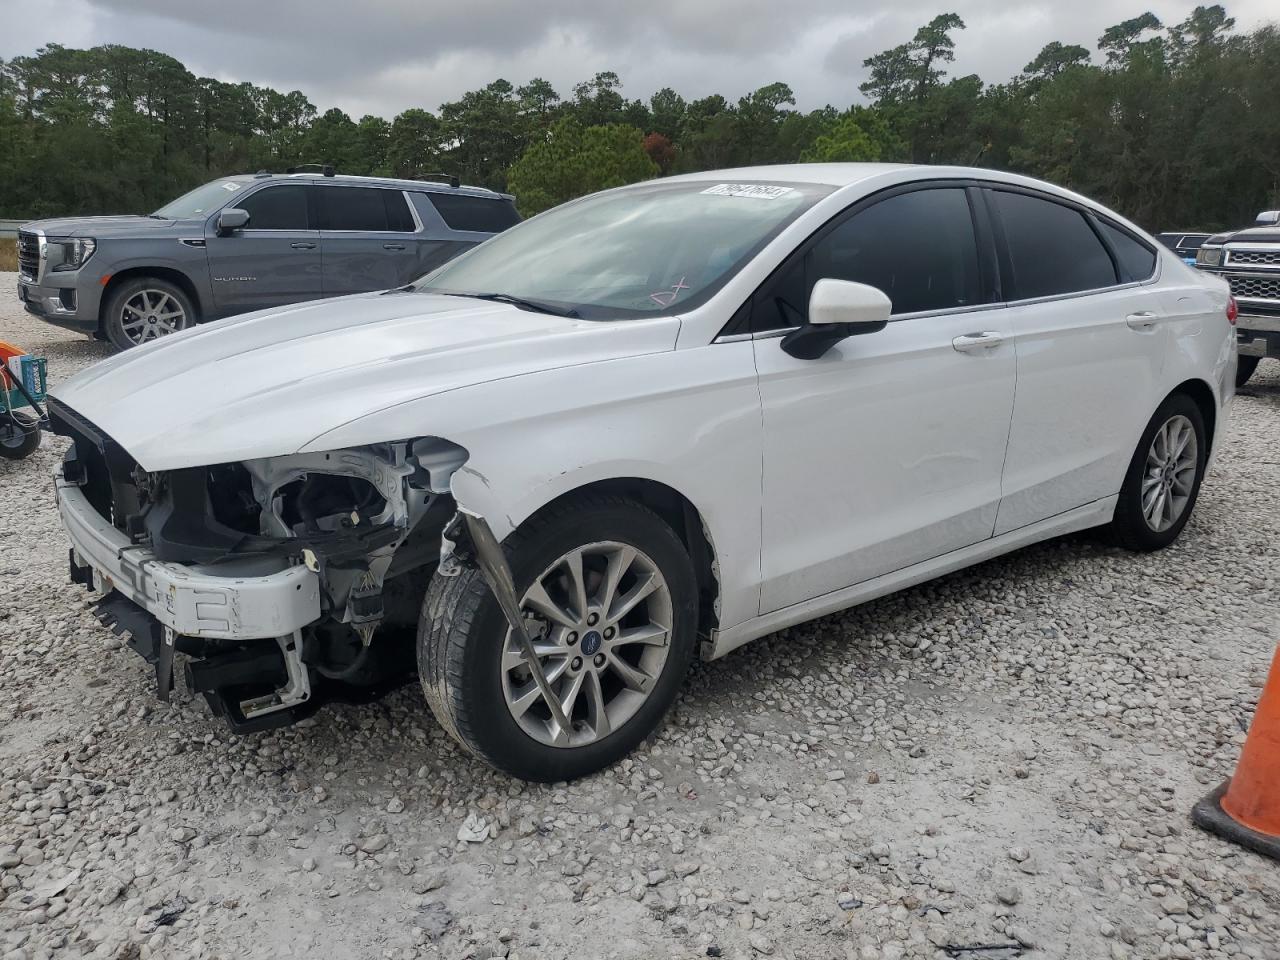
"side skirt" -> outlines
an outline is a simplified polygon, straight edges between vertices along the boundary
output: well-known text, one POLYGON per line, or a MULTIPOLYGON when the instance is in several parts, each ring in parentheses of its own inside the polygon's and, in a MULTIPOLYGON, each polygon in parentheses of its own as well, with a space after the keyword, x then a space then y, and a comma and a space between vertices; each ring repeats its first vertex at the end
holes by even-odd
POLYGON ((810 600, 788 606, 723 630, 715 630, 703 647, 703 659, 716 659, 755 639, 793 625, 833 613, 919 584, 1034 543, 1108 523, 1112 520, 1119 495, 1102 499, 976 544, 810 600))

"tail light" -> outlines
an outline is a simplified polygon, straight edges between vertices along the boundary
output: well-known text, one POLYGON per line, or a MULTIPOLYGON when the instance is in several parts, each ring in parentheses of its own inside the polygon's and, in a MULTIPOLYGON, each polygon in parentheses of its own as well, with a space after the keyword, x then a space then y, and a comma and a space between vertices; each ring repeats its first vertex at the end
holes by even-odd
POLYGON ((1236 326, 1239 314, 1238 304, 1234 297, 1230 297, 1226 311, 1226 317, 1230 325, 1236 326))

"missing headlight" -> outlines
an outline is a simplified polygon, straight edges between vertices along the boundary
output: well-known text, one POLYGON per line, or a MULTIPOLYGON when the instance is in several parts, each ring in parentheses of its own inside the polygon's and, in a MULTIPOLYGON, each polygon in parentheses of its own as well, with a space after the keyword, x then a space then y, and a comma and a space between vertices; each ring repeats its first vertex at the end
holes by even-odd
POLYGON ((277 490, 278 514, 285 524, 297 535, 309 533, 331 532, 352 528, 382 515, 387 508, 387 501, 368 480, 357 477, 315 473, 301 477, 286 484, 277 490))

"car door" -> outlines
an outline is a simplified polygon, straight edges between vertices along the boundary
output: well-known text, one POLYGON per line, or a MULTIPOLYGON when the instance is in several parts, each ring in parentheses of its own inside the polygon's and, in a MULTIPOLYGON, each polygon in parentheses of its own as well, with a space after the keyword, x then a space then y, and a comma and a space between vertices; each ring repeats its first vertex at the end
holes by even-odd
POLYGON ((1000 498, 1000 479, 1013 404, 1016 365, 1012 344, 1006 341, 1006 311, 995 301, 993 248, 971 209, 976 194, 960 182, 910 186, 860 203, 815 235, 757 293, 751 307, 763 416, 762 614, 819 596, 990 538, 1000 498), (821 277, 865 282, 884 291, 893 303, 893 317, 883 331, 846 338, 817 360, 794 359, 783 350, 779 330, 805 323, 810 290, 821 277))
POLYGON ((224 236, 218 235, 216 214, 207 224, 205 244, 215 307, 219 317, 319 298, 322 294, 319 232, 313 228, 310 199, 311 188, 305 182, 269 183, 232 203, 250 214, 248 224, 224 236))
POLYGON ((401 286, 420 276, 417 243, 419 229, 403 191, 390 188, 326 183, 316 186, 324 269, 324 296, 329 297, 401 286))
POLYGON ((1017 395, 1002 486, 1004 491, 995 533, 1002 534, 1118 493, 1139 436, 1160 399, 1156 396, 1167 341, 1166 310, 1153 289, 1140 283, 1155 271, 1155 251, 1127 251, 1131 265, 1126 265, 1114 245, 1123 242, 1115 235, 1107 239, 1103 229, 1114 230, 1141 248, 1147 245, 1116 224, 1106 227, 1085 207, 1029 190, 1002 187, 985 191, 1001 244, 1002 274, 1009 303, 1008 326, 1017 347, 1017 395))

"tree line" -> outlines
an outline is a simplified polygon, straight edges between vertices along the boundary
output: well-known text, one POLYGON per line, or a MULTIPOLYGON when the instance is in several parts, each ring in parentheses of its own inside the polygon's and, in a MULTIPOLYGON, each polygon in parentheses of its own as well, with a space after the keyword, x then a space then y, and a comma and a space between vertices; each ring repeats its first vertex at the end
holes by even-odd
POLYGON ((390 120, 369 114, 356 120, 337 108, 320 113, 303 93, 197 77, 167 54, 115 44, 77 50, 53 44, 0 63, 0 218, 148 211, 207 179, 227 174, 326 161, 349 173, 419 178, 447 171, 470 183, 513 192, 526 216, 586 192, 662 175, 740 165, 804 161, 900 161, 987 166, 1039 176, 1097 198, 1151 229, 1240 226, 1262 207, 1280 205, 1280 27, 1274 23, 1241 33, 1221 5, 1197 7, 1183 22, 1167 26, 1150 12, 1105 29, 1094 50, 1054 41, 1038 52, 1018 75, 998 84, 948 73, 964 23, 954 12, 938 15, 902 44, 865 59, 864 103, 801 112, 787 83, 772 82, 734 101, 717 94, 689 100, 667 87, 645 100, 626 98, 619 75, 602 71, 564 96, 540 77, 518 86, 500 78, 436 109, 410 108, 390 120))

